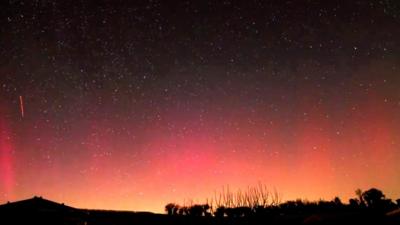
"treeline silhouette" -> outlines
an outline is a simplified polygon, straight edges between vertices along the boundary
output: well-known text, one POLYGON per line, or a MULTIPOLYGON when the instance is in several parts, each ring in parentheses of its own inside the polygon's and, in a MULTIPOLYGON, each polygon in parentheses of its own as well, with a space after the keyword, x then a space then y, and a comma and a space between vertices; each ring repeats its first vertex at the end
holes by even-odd
POLYGON ((400 198, 395 201, 385 197, 381 190, 374 188, 364 191, 359 189, 355 191, 356 197, 349 200, 347 204, 342 202, 340 198, 336 197, 330 201, 321 200, 317 201, 308 201, 299 199, 294 201, 287 201, 282 203, 280 195, 276 190, 270 192, 265 185, 259 184, 258 186, 250 187, 244 191, 240 190, 233 192, 229 190, 229 187, 223 188, 222 192, 215 194, 213 198, 209 199, 203 204, 196 204, 190 203, 187 205, 181 205, 174 203, 170 203, 165 206, 166 215, 175 216, 207 217, 236 219, 243 218, 255 218, 258 220, 262 218, 281 216, 296 216, 329 213, 348 213, 359 214, 382 215, 386 213, 400 208, 400 198))

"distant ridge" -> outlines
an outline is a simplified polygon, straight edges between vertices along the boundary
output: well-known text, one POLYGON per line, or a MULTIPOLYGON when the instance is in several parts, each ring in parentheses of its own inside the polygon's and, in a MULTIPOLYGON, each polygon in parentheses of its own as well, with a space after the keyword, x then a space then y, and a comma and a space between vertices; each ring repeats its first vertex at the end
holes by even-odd
POLYGON ((82 209, 73 207, 60 203, 46 199, 42 197, 35 196, 32 198, 13 202, 9 202, 0 205, 0 225, 25 224, 29 224, 74 225, 88 225, 93 224, 98 225, 115 224, 141 224, 145 223, 156 224, 162 224, 170 219, 165 215, 148 212, 121 211, 113 210, 87 209, 82 209))
POLYGON ((12 202, 8 202, 4 204, 0 204, 0 210, 7 209, 27 210, 44 211, 63 211, 67 210, 76 211, 81 211, 102 212, 114 212, 125 213, 148 214, 156 214, 156 213, 144 211, 121 210, 105 209, 78 208, 67 205, 43 198, 42 196, 34 196, 34 197, 27 199, 12 202))
POLYGON ((33 198, 12 202, 7 202, 6 204, 0 205, 0 210, 6 209, 9 210, 15 209, 22 210, 43 211, 43 212, 60 211, 78 210, 78 209, 68 206, 63 203, 59 203, 46 199, 45 199, 41 197, 35 196, 33 198))

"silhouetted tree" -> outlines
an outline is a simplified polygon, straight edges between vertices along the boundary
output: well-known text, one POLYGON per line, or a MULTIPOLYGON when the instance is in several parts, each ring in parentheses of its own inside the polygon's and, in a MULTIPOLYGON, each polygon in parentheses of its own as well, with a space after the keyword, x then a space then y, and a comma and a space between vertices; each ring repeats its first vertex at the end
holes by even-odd
POLYGON ((358 199, 357 199, 351 198, 353 199, 349 199, 349 205, 354 208, 359 206, 359 204, 358 199))
POLYGON ((366 205, 363 197, 363 191, 360 189, 356 189, 355 193, 358 197, 358 205, 360 206, 364 206, 366 205))
POLYGON ((209 204, 204 204, 203 206, 203 210, 204 216, 211 216, 211 211, 210 213, 211 207, 209 204))
POLYGON ((400 207, 400 199, 397 199, 396 201, 397 207, 400 207))
POLYGON ((165 206, 165 211, 166 211, 168 215, 172 215, 173 207, 174 209, 174 204, 172 203, 170 203, 165 206))
POLYGON ((390 199, 386 198, 382 191, 375 188, 372 188, 362 193, 363 199, 364 199, 367 206, 369 208, 383 212, 386 212, 392 210, 396 208, 396 204, 390 199))
POLYGON ((377 208, 381 206, 384 199, 385 199, 385 195, 379 190, 375 188, 372 188, 362 193, 362 199, 364 199, 367 206, 371 208, 377 208))
POLYGON ((341 199, 339 197, 335 197, 333 201, 333 203, 337 206, 342 206, 343 205, 341 199))
POLYGON ((209 212, 210 208, 211 207, 207 204, 199 205, 197 204, 192 206, 188 208, 189 215, 194 216, 208 216, 212 214, 209 212))
POLYGON ((190 207, 189 210, 189 215, 194 216, 202 216, 202 207, 198 205, 194 205, 190 207))
POLYGON ((170 203, 165 206, 165 211, 166 211, 168 215, 177 215, 178 213, 179 208, 180 210, 180 206, 176 204, 172 203, 170 203))

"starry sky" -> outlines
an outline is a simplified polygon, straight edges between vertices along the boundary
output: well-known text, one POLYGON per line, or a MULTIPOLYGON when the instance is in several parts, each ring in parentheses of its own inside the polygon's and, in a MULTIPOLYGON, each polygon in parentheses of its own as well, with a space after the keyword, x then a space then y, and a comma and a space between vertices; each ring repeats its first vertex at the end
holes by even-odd
POLYGON ((0 2, 0 204, 38 195, 78 207, 162 212, 165 204, 190 199, 201 201, 228 184, 233 190, 261 182, 281 193, 283 200, 302 198, 311 200, 354 197, 354 189, 380 188, 389 198, 400 198, 400 4, 396 0, 331 1, 262 1, 258 0, 236 1, 173 1, 151 0, 141 1, 99 0, 95 1, 9 0, 0 2))

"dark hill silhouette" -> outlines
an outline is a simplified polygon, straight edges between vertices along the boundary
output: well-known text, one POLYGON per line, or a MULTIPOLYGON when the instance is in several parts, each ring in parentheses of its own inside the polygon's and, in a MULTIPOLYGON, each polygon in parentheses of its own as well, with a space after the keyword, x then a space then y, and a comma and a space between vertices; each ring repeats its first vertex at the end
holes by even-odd
POLYGON ((66 205, 62 203, 61 204, 50 200, 44 199, 45 198, 35 196, 35 197, 29 199, 13 202, 9 202, 0 206, 0 210, 15 210, 13 209, 22 210, 28 210, 44 212, 59 212, 74 211, 79 210, 72 207, 66 205))
POLYGON ((16 225, 25 224, 23 225, 35 224, 46 225, 44 224, 59 225, 103 225, 113 224, 117 225, 140 224, 166 225, 179 224, 204 224, 204 218, 175 218, 162 214, 157 214, 149 212, 118 211, 110 210, 104 210, 82 209, 69 206, 39 197, 35 197, 28 199, 14 202, 10 202, 0 205, 0 225, 16 225))
POLYGON ((34 198, 13 202, 9 202, 0 206, 0 218, 1 224, 50 224, 54 223, 61 224, 84 224, 83 218, 85 218, 85 212, 79 209, 68 206, 64 204, 48 200, 41 197, 36 197, 32 197, 34 198))

